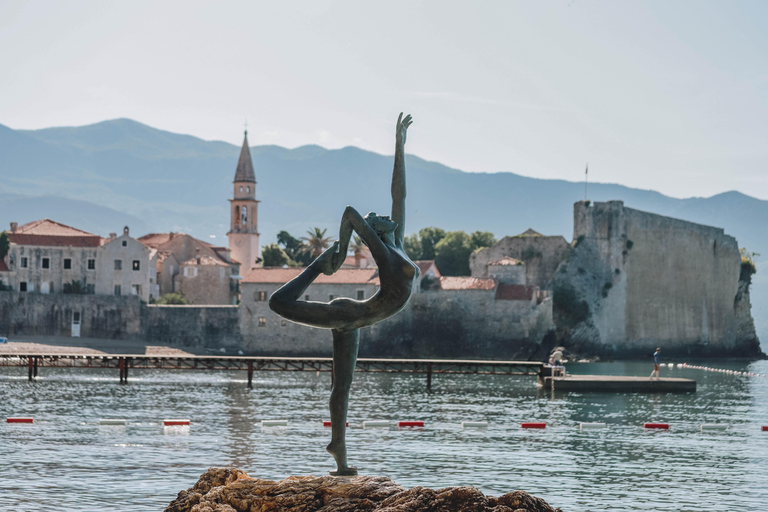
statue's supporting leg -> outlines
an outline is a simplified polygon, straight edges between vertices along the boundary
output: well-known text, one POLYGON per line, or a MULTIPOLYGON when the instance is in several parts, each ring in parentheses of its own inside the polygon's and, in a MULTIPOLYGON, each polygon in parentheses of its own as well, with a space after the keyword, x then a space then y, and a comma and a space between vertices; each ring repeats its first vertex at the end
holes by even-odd
POLYGON ((333 455, 337 464, 337 471, 331 472, 332 476, 348 476, 357 475, 357 468, 348 466, 347 462, 346 439, 346 429, 349 393, 355 368, 359 343, 359 329, 341 330, 333 329, 333 382, 330 400, 330 413, 332 425, 332 439, 326 450, 333 455))

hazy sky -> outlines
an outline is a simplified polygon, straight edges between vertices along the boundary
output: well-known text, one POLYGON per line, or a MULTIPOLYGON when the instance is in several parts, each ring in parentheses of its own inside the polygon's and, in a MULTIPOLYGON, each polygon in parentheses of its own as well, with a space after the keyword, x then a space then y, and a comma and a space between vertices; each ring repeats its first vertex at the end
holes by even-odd
POLYGON ((246 116, 251 143, 292 147, 313 143, 332 148, 354 145, 382 153, 393 153, 393 124, 401 109, 414 114, 407 151, 466 171, 479 172, 507 171, 535 177, 583 180, 585 162, 589 162, 591 180, 654 189, 676 197, 707 196, 733 189, 768 200, 768 1, 622 1, 368 2, 352 1, 262 2, 66 1, 0 1, 0 123, 18 129, 87 124, 125 116, 161 129, 240 144, 246 116))

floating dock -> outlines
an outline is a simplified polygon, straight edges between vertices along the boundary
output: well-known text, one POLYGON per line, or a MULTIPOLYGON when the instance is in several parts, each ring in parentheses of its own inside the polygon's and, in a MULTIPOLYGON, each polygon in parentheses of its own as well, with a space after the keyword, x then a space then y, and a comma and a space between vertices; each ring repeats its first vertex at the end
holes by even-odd
POLYGON ((539 381, 545 389, 566 392, 575 392, 590 391, 620 393, 624 392, 637 393, 653 393, 666 392, 683 393, 696 391, 696 380, 680 378, 667 378, 651 379, 647 377, 618 376, 604 375, 567 375, 565 376, 540 376, 539 381))

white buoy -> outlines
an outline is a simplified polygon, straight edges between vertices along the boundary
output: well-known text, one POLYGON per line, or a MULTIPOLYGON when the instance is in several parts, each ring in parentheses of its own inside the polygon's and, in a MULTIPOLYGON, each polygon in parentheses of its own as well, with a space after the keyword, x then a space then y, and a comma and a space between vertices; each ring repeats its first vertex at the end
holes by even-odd
POLYGON ((674 368, 674 363, 668 363, 668 367, 670 368, 674 368))
POLYGON ((687 367, 685 366, 687 365, 678 363, 677 366, 679 368, 680 368, 687 367))
POLYGON ((264 427, 289 426, 288 425, 288 420, 262 420, 261 424, 263 428, 264 427))
POLYGON ((124 419, 99 419, 99 425, 120 425, 125 426, 126 424, 126 420, 124 419))
POLYGON ((487 428, 488 426, 488 422, 480 421, 464 421, 461 423, 462 429, 469 428, 487 428))
POLYGON ((388 420, 369 420, 363 422, 363 428, 390 427, 392 423, 388 420))
POLYGON ((725 424, 702 424, 701 426, 701 430, 702 432, 706 430, 724 430, 728 429, 729 425, 725 424))
POLYGON ((606 428, 606 423, 598 422, 581 422, 580 425, 580 430, 589 429, 606 428))

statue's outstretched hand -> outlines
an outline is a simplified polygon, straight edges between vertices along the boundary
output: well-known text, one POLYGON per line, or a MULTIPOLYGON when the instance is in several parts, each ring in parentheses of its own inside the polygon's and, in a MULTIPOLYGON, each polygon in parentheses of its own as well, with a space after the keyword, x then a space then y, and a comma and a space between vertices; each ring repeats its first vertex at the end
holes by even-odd
POLYGON ((403 113, 401 112, 398 119, 396 129, 396 139, 398 143, 405 144, 406 140, 407 132, 408 127, 413 123, 412 118, 410 114, 403 119, 403 113))
POLYGON ((317 257, 313 264, 316 265, 321 272, 326 275, 332 275, 341 267, 346 255, 340 255, 339 250, 339 242, 337 241, 317 257))

